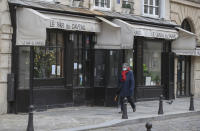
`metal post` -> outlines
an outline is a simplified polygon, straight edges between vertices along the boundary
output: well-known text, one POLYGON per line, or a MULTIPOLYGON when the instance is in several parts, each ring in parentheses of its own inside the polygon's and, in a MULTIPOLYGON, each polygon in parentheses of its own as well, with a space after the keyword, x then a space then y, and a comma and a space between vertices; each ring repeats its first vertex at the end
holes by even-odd
POLYGON ((191 94, 190 99, 190 105, 189 109, 190 111, 194 111, 194 100, 193 96, 195 95, 191 94))
POLYGON ((160 95, 159 103, 159 107, 158 114, 163 114, 163 95, 160 95))
POLYGON ((29 87, 30 85, 29 94, 29 113, 28 122, 27 131, 34 131, 33 120, 33 112, 34 108, 33 103, 33 83, 34 69, 33 70, 34 64, 34 53, 33 55, 34 48, 32 45, 30 48, 30 80, 28 81, 30 81, 29 85, 30 83, 29 87))
POLYGON ((123 100, 123 108, 122 115, 122 119, 128 119, 127 110, 127 99, 125 97, 123 100))
POLYGON ((151 131, 152 125, 152 124, 148 122, 147 121, 146 126, 147 131, 151 131))

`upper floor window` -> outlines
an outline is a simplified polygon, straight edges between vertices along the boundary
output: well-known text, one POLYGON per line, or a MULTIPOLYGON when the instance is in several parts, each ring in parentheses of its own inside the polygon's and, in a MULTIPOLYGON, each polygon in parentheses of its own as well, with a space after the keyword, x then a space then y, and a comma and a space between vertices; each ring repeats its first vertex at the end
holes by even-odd
POLYGON ((109 10, 110 9, 111 1, 109 0, 95 0, 95 8, 100 9, 106 10, 104 9, 109 10))
POLYGON ((186 19, 185 18, 181 25, 181 29, 182 28, 190 32, 192 32, 192 29, 188 20, 186 19))
POLYGON ((160 1, 161 0, 144 0, 143 6, 144 4, 143 13, 143 14, 149 16, 158 17, 160 13, 159 11, 160 1))

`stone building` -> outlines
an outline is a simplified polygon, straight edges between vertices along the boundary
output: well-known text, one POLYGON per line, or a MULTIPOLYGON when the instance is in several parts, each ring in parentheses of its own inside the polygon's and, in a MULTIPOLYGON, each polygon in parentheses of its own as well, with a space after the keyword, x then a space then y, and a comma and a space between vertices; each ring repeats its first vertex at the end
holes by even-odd
POLYGON ((7 111, 7 74, 11 72, 11 61, 12 41, 11 43, 12 37, 12 28, 10 18, 10 14, 8 5, 7 0, 0 0, 0 114, 8 112, 7 111))
MULTIPOLYGON (((191 93, 193 93, 196 97, 200 97, 200 59, 199 55, 200 37, 200 1, 198 0, 170 0, 170 19, 174 22, 190 32, 194 33, 196 38, 196 47, 192 49, 187 49, 179 53, 182 53, 176 57, 175 61, 175 82, 176 96, 187 96, 191 93), (183 66, 180 68, 181 64, 183 66)), ((188 46, 189 45, 193 43, 187 42, 188 46)))

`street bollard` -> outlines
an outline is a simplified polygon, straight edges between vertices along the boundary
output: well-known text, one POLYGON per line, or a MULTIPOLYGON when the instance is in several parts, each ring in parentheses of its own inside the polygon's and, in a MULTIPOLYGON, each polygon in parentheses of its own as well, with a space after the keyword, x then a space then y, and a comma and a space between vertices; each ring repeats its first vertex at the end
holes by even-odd
POLYGON ((30 105, 29 109, 29 113, 28 122, 27 131, 34 131, 33 120, 33 114, 34 106, 32 105, 30 105))
POLYGON ((163 114, 163 95, 160 95, 159 103, 159 107, 158 114, 163 114))
POLYGON ((123 100, 123 108, 122 115, 122 119, 128 119, 127 110, 127 99, 125 97, 123 100))
POLYGON ((151 131, 152 125, 152 124, 148 122, 147 121, 146 126, 147 131, 151 131))
POLYGON ((193 96, 195 95, 191 94, 190 99, 190 104, 189 111, 194 111, 194 100, 193 96))

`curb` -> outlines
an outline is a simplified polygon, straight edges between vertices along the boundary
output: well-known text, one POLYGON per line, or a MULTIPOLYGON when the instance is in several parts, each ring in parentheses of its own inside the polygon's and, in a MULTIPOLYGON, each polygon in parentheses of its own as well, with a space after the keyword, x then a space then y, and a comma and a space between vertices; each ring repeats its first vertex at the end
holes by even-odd
POLYGON ((121 119, 118 119, 102 123, 97 125, 92 125, 79 127, 66 129, 53 130, 56 131, 85 131, 97 129, 109 127, 116 126, 120 126, 132 124, 143 123, 149 121, 157 121, 171 119, 179 117, 185 117, 197 115, 200 115, 200 111, 189 111, 187 112, 180 112, 168 114, 160 115, 151 115, 138 118, 121 119))

